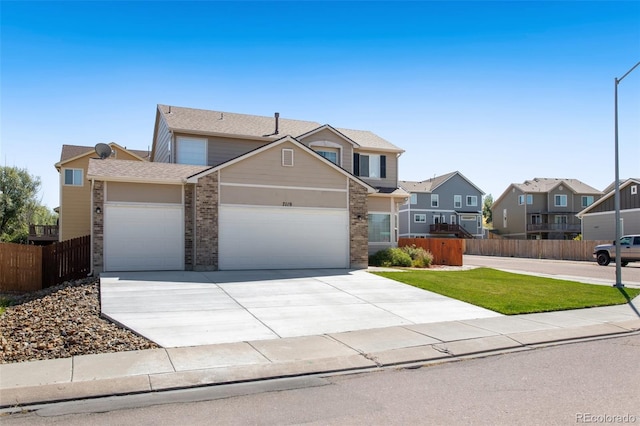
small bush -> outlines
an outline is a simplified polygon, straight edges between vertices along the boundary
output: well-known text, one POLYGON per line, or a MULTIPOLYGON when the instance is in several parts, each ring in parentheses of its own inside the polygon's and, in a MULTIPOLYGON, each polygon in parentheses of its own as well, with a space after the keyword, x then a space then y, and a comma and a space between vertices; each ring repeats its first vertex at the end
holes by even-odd
POLYGON ((409 254, 398 248, 386 248, 388 249, 381 250, 369 257, 369 264, 373 266, 392 267, 390 266, 412 267, 412 260, 409 254))
POLYGON ((428 251, 422 248, 415 245, 401 247, 401 250, 408 254, 412 261, 412 266, 418 268, 429 268, 433 261, 433 255, 428 251))

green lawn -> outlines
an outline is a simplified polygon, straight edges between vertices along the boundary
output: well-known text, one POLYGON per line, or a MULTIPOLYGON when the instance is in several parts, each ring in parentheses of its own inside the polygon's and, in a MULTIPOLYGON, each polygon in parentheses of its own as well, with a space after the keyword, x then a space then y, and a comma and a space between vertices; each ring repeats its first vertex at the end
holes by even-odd
POLYGON ((533 276, 510 273, 487 268, 478 268, 464 271, 446 271, 410 270, 403 272, 376 272, 376 274, 388 278, 489 309, 507 315, 572 309, 623 304, 640 294, 640 289, 625 288, 621 289, 607 286, 586 284, 576 282, 533 276))

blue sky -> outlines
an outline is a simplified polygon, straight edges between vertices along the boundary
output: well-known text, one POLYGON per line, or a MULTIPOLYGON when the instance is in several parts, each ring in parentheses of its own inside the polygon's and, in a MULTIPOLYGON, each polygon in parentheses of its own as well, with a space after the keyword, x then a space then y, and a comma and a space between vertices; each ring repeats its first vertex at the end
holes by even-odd
MULTIPOLYGON (((156 103, 269 116, 278 110, 282 117, 327 123, 337 127, 370 130, 406 150, 400 159, 400 180, 420 180, 458 170, 495 200, 511 184, 536 177, 576 178, 602 191, 614 178, 614 81, 640 60, 640 2, 543 2, 529 1, 507 2, 167 2, 1 2, 1 103, 0 160, 3 165, 23 167, 42 179, 42 201, 51 208, 59 204, 57 163, 62 144, 88 145, 112 141, 131 148, 145 149, 151 145, 156 103)), ((640 66, 619 84, 620 177, 640 177, 640 66)))

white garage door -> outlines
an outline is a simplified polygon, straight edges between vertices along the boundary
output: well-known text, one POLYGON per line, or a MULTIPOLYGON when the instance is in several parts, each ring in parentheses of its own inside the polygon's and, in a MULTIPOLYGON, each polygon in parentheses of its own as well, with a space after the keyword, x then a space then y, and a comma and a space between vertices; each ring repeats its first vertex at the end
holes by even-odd
POLYGON ((139 206, 105 205, 104 228, 104 271, 178 270, 184 270, 184 256, 183 211, 181 206, 139 206))
POLYGON ((349 264, 349 246, 348 211, 344 209, 315 209, 297 208, 221 206, 219 217, 219 267, 223 270, 246 269, 294 269, 317 268, 347 268, 349 264))

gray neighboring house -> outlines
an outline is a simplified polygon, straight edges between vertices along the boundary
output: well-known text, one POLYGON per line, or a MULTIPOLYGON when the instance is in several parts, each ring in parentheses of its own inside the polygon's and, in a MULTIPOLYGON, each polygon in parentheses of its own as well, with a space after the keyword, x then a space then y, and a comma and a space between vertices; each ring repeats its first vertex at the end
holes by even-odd
POLYGON ((399 236, 409 238, 421 238, 448 235, 469 238, 483 238, 482 209, 482 199, 484 192, 458 171, 418 182, 414 181, 400 181, 400 186, 410 194, 409 200, 400 207, 399 218, 399 236))
POLYGON ((549 239, 554 240, 572 239, 581 233, 581 222, 575 215, 585 208, 591 205, 602 197, 602 192, 576 179, 548 178, 535 178, 520 184, 514 183, 507 188, 499 198, 495 200, 491 208, 493 221, 494 231, 503 237, 514 239, 549 239))
MULTIPOLYGON (((615 191, 613 184, 605 189, 605 195, 594 203, 578 213, 577 216, 581 220, 582 226, 582 235, 584 240, 615 240, 615 207, 614 203, 615 191)), ((620 200, 621 234, 640 234, 640 179, 636 178, 632 178, 620 183, 620 200)))

